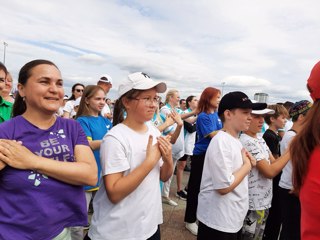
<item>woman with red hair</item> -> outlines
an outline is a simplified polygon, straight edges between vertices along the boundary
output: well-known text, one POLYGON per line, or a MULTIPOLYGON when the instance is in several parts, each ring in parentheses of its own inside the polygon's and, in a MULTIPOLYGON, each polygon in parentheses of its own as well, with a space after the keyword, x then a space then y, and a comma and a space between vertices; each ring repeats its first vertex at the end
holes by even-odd
POLYGON ((314 67, 307 82, 307 86, 314 103, 306 116, 303 129, 299 132, 293 140, 290 147, 290 151, 293 167, 293 187, 295 192, 299 195, 301 207, 301 240, 313 240, 320 239, 320 174, 319 176, 320 168, 320 87, 320 61, 314 67))
POLYGON ((186 227, 192 234, 197 235, 198 229, 196 222, 196 216, 198 201, 198 196, 200 189, 201 180, 204 161, 206 151, 212 138, 216 133, 216 132, 222 128, 222 123, 218 116, 217 111, 221 96, 220 90, 212 87, 207 87, 202 93, 200 98, 198 102, 197 113, 198 111, 198 117, 196 122, 197 134, 197 138, 191 159, 191 169, 189 181, 188 185, 187 204, 186 208, 185 217, 186 227))

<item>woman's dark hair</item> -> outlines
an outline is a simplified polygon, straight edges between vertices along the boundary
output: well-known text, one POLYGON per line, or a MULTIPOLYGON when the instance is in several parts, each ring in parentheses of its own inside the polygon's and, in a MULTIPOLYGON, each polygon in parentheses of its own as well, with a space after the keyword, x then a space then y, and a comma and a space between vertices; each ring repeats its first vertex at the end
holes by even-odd
MULTIPOLYGON (((18 83, 22 85, 25 85, 32 74, 32 70, 39 65, 45 64, 46 65, 51 65, 59 69, 54 63, 48 60, 39 59, 28 62, 24 65, 20 70, 18 78, 18 83)), ((12 117, 19 116, 17 115, 22 115, 26 110, 26 104, 24 100, 20 95, 18 91, 13 105, 12 113, 12 117)))
POLYGON ((207 87, 202 93, 198 102, 198 112, 204 112, 209 113, 209 112, 211 108, 211 99, 221 93, 220 90, 212 87, 207 87))
POLYGON ((311 108, 306 115, 303 128, 295 137, 292 141, 290 145, 290 155, 292 160, 293 170, 293 176, 292 176, 294 192, 298 194, 304 181, 308 168, 310 156, 315 148, 320 145, 320 99, 316 100, 311 108))
POLYGON ((123 98, 132 99, 134 99, 138 97, 143 90, 138 90, 132 89, 123 95, 118 99, 116 100, 114 105, 113 120, 113 126, 115 126, 120 123, 124 120, 124 115, 126 110, 123 104, 123 98))
POLYGON ((77 83, 73 85, 72 88, 72 94, 70 98, 67 100, 76 100, 75 97, 74 92, 76 87, 78 86, 82 86, 84 88, 86 87, 84 85, 80 83, 77 83))
POLYGON ((8 72, 6 67, 5 66, 1 61, 0 64, 0 70, 3 70, 5 72, 6 76, 8 72))
POLYGON ((190 103, 193 99, 194 98, 196 97, 192 95, 190 97, 189 95, 186 99, 186 108, 188 109, 190 107, 190 103))

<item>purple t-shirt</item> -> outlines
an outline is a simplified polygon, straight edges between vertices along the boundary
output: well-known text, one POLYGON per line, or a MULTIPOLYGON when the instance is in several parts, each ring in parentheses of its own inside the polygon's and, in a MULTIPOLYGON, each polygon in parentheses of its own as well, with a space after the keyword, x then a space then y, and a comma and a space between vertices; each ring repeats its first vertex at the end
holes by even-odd
MULTIPOLYGON (((0 239, 51 239, 58 235, 65 227, 76 226, 83 226, 87 224, 87 215, 84 191, 82 186, 78 186, 65 183, 32 170, 19 170, 7 166, 0 171, 0 239)), ((20 141, 31 151, 35 154, 61 161, 74 162, 74 149, 76 145, 89 145, 86 137, 79 123, 75 121, 58 117, 54 125, 46 130, 42 130, 30 123, 21 116, 17 116, 9 121, 0 124, 0 139, 10 139, 20 141)))

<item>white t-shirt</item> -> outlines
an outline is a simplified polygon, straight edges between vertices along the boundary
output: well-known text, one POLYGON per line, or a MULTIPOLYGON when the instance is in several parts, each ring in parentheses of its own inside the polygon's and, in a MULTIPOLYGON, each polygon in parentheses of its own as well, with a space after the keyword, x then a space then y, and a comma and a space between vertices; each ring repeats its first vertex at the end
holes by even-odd
MULTIPOLYGON (((186 154, 190 156, 193 155, 193 151, 195 143, 196 137, 196 131, 192 133, 187 132, 189 131, 184 130, 185 132, 184 140, 185 144, 184 143, 185 148, 185 150, 184 148, 185 154, 186 154)), ((185 113, 190 113, 191 111, 192 110, 188 109, 183 112, 185 113)))
POLYGON ((65 107, 59 107, 59 108, 56 114, 61 117, 63 116, 63 108, 65 107))
POLYGON ((190 155, 188 156, 192 156, 196 138, 196 131, 192 133, 187 132, 185 136, 185 154, 190 155))
MULTIPOLYGON (((289 160, 283 169, 282 172, 281 178, 279 184, 280 187, 286 189, 290 190, 293 189, 292 178, 292 162, 293 161, 289 160)), ((294 137, 297 134, 293 131, 287 131, 284 135, 281 142, 280 143, 280 147, 281 155, 283 155, 288 148, 291 141, 294 137)))
POLYGON ((293 124, 293 123, 291 119, 287 120, 287 121, 285 125, 285 129, 284 127, 286 133, 288 131, 292 128, 293 124))
MULTIPOLYGON (((172 145, 172 157, 177 160, 178 159, 179 159, 185 154, 184 151, 184 134, 183 127, 182 127, 179 135, 175 143, 175 144, 172 145)), ((170 105, 167 104, 160 109, 160 113, 166 116, 170 114, 172 109, 171 109, 170 105)), ((175 130, 177 126, 177 124, 176 123, 171 126, 171 132, 172 134, 175 130)), ((180 109, 176 108, 175 110, 180 114, 184 113, 180 109)))
POLYGON ((111 110, 108 104, 105 104, 105 105, 102 110, 101 112, 101 116, 103 116, 104 118, 105 114, 110 114, 111 112, 111 110))
MULTIPOLYGON (((114 204, 108 199, 103 181, 102 181, 99 189, 94 199, 93 205, 95 210, 93 215, 89 233, 89 238, 97 240, 104 240, 108 239, 112 240, 123 239, 138 240, 147 239, 155 233, 159 224, 163 223, 161 197, 159 184, 160 178, 160 167, 162 162, 161 158, 159 162, 150 172, 136 189, 126 197, 118 203, 114 204)), ((140 165, 145 159, 146 155, 146 151, 149 135, 152 135, 154 144, 157 142, 156 137, 161 135, 159 130, 150 124, 147 124, 149 130, 145 133, 138 133, 123 124, 118 124, 109 131, 103 139, 100 150, 100 154, 102 171, 103 176, 114 173, 124 172, 124 175, 127 175, 140 165)))
MULTIPOLYGON (((249 210, 263 210, 271 208, 272 194, 272 179, 264 177, 262 173, 255 167, 250 171, 248 179, 249 181, 249 210)), ((258 161, 265 160, 270 164, 271 163, 270 156, 271 152, 264 139, 261 137, 254 138, 244 133, 240 135, 240 140, 243 146, 247 151, 251 153, 254 158, 258 161)))
POLYGON ((63 108, 63 111, 70 113, 70 118, 73 118, 74 115, 75 117, 76 113, 74 110, 74 106, 75 100, 69 100, 69 102, 68 100, 63 108))
POLYGON ((229 134, 222 131, 219 131, 215 137, 211 141, 206 152, 198 201, 197 218, 207 226, 213 229, 224 232, 235 233, 239 231, 243 226, 243 222, 248 210, 248 180, 247 175, 243 180, 234 190, 227 194, 222 195, 216 190, 229 187, 234 181, 234 177, 233 173, 240 169, 243 164, 241 150, 243 147, 240 141, 229 134))

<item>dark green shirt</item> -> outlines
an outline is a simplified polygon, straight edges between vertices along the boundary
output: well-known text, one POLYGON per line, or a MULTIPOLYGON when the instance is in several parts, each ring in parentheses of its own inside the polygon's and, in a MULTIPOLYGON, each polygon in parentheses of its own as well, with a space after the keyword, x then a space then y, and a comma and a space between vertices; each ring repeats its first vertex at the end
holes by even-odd
POLYGON ((0 123, 4 122, 5 121, 10 119, 11 117, 12 108, 13 104, 4 100, 3 99, 0 95, 0 123))

